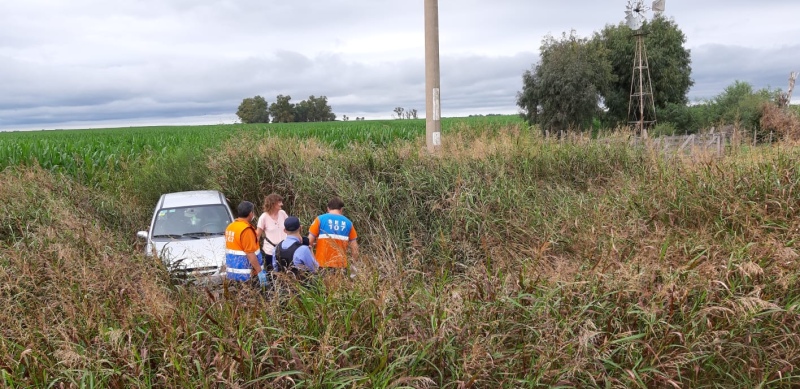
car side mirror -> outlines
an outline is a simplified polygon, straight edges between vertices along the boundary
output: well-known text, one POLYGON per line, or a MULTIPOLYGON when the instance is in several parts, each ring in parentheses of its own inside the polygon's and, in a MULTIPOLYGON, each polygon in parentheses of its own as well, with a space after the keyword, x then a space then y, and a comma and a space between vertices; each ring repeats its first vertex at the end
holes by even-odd
POLYGON ((138 239, 146 241, 148 237, 148 232, 146 231, 138 231, 136 236, 137 236, 138 239))

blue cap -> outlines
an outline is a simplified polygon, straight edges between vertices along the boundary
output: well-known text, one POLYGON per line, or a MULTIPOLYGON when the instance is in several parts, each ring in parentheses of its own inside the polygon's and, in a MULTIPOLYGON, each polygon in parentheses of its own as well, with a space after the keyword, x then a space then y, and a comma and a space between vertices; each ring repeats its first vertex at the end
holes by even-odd
POLYGON ((284 226, 287 231, 294 231, 299 230, 301 225, 299 220, 297 217, 293 216, 289 216, 284 222, 284 226))

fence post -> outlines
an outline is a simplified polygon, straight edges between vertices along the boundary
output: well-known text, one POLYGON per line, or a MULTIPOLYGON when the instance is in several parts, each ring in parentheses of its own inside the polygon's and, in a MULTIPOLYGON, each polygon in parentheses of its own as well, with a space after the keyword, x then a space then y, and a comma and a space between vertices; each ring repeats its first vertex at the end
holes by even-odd
POLYGON ((678 149, 678 151, 683 151, 690 142, 694 142, 695 134, 691 134, 681 145, 678 149))

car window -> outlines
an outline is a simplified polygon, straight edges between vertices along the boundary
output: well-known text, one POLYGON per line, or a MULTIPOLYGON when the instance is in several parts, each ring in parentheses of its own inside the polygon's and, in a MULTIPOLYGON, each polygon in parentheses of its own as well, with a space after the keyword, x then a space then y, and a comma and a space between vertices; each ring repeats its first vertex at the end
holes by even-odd
POLYGON ((173 239, 178 238, 212 235, 223 235, 228 224, 232 221, 224 205, 203 205, 205 206, 171 208, 159 210, 154 221, 153 232, 153 238, 169 238, 173 239))

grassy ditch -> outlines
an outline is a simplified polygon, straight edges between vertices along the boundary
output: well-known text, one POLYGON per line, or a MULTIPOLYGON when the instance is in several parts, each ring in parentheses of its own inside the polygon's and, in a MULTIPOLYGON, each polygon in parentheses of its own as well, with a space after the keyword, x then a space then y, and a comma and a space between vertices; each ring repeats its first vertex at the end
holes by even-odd
POLYGON ((427 155, 419 141, 396 142, 381 149, 355 143, 343 148, 312 140, 237 137, 203 158, 210 175, 190 179, 186 185, 222 189, 234 204, 244 198, 258 203, 273 190, 287 197, 285 208, 307 225, 333 194, 342 197, 359 233, 363 253, 356 280, 328 278, 308 289, 296 289, 283 298, 267 299, 249 292, 219 294, 201 288, 170 285, 164 267, 139 255, 129 243, 133 225, 146 223, 146 213, 125 208, 138 200, 133 189, 115 197, 35 167, 8 168, 0 174, 0 320, 0 384, 9 387, 341 387, 397 388, 404 387, 794 387, 800 384, 800 325, 797 238, 800 231, 798 148, 787 146, 734 151, 724 158, 668 158, 630 147, 624 138, 562 142, 539 139, 522 127, 511 125, 496 130, 453 132, 438 156, 427 155))

